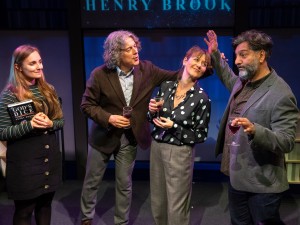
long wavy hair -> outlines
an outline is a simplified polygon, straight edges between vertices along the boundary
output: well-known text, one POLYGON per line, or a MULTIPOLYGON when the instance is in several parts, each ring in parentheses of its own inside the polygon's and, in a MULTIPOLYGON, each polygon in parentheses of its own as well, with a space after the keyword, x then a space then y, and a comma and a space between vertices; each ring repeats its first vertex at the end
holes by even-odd
POLYGON ((41 78, 37 79, 35 83, 37 86, 40 92, 44 98, 42 102, 38 99, 34 97, 33 93, 30 91, 29 86, 26 82, 24 75, 22 72, 16 69, 16 66, 21 67, 24 61, 28 56, 34 52, 38 52, 40 54, 39 48, 29 45, 22 45, 17 47, 13 53, 11 62, 10 75, 7 84, 7 89, 14 93, 18 100, 21 101, 28 99, 32 99, 35 105, 37 112, 44 112, 51 120, 56 119, 62 118, 63 114, 60 102, 53 86, 46 82, 43 72, 41 78))
POLYGON ((136 45, 139 52, 141 49, 141 44, 138 37, 133 33, 129 31, 123 30, 119 30, 113 32, 109 34, 105 41, 103 46, 104 50, 103 56, 104 62, 108 68, 113 69, 120 64, 120 55, 127 39, 128 38, 132 38, 136 45))

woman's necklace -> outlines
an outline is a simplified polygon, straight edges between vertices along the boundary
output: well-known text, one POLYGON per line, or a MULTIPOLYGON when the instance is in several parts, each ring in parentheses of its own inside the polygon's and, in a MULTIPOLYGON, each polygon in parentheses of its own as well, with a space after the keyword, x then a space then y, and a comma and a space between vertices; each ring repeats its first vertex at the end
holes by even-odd
POLYGON ((190 88, 189 86, 184 88, 181 82, 179 80, 178 84, 175 94, 175 99, 177 100, 181 100, 182 98, 182 100, 186 97, 186 93, 190 88))
POLYGON ((176 94, 175 92, 175 98, 178 100, 183 99, 186 95, 186 93, 182 94, 176 94))

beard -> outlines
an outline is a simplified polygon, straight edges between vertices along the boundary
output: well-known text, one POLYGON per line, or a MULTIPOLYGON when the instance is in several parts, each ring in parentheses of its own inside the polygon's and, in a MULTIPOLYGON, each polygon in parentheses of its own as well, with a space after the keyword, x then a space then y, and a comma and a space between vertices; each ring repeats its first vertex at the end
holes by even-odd
POLYGON ((252 79, 254 75, 253 73, 245 68, 245 69, 239 71, 239 77, 243 80, 245 81, 248 80, 252 79))
POLYGON ((259 62, 257 61, 249 65, 243 66, 245 67, 240 67, 239 70, 239 77, 243 80, 249 80, 253 79, 254 76, 257 71, 259 64, 259 62))

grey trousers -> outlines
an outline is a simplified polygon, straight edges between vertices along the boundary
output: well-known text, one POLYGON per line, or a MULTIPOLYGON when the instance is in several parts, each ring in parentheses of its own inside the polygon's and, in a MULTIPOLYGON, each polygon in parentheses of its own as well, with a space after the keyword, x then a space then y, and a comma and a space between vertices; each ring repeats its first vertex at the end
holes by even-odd
MULTIPOLYGON (((137 146, 132 146, 127 144, 126 139, 124 142, 124 138, 122 135, 121 145, 120 149, 114 152, 115 166, 115 208, 114 223, 119 225, 128 224, 129 220, 129 214, 131 205, 132 197, 132 172, 134 167, 136 156, 137 150, 137 146)), ((98 190, 102 180, 104 174, 107 167, 108 162, 112 154, 107 154, 99 151, 89 146, 88 149, 88 154, 85 178, 82 189, 81 198, 81 208, 82 220, 93 219, 95 213, 95 209, 97 202, 97 198, 98 190)))
POLYGON ((189 146, 179 146, 162 143, 159 143, 153 140, 151 145, 150 160, 150 182, 151 204, 152 214, 156 225, 190 225, 190 204, 192 188, 192 183, 194 159, 194 149, 189 146))

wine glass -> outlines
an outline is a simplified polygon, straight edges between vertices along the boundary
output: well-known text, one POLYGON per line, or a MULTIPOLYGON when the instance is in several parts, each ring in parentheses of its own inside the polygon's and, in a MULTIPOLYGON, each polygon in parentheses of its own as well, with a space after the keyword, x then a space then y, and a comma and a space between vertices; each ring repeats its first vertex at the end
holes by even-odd
MULTIPOLYGON (((123 116, 129 119, 131 118, 133 109, 131 106, 126 106, 124 107, 123 108, 123 116)), ((128 126, 128 127, 123 128, 126 129, 127 129, 131 127, 132 126, 128 126)))
POLYGON ((232 142, 228 145, 235 146, 239 146, 241 145, 233 140, 235 135, 240 128, 240 124, 239 126, 236 122, 233 126, 232 123, 235 118, 236 117, 229 117, 228 120, 228 127, 232 134, 233 134, 232 138, 232 142))
POLYGON ((154 98, 156 102, 158 111, 157 112, 157 119, 161 119, 160 118, 159 112, 163 105, 164 101, 162 96, 155 96, 155 98, 154 98))

